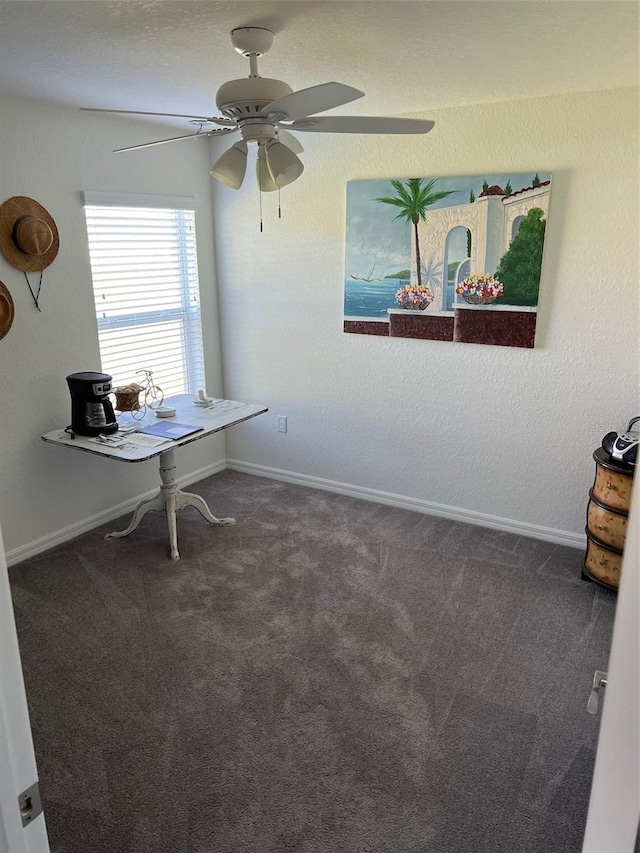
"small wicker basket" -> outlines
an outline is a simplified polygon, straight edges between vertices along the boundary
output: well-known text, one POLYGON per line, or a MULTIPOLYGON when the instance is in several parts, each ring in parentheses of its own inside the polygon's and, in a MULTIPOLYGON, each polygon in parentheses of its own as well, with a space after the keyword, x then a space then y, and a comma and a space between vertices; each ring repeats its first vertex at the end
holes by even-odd
POLYGON ((124 386, 114 390, 116 401, 115 409, 121 412, 136 411, 140 409, 139 396, 141 389, 140 387, 124 386))

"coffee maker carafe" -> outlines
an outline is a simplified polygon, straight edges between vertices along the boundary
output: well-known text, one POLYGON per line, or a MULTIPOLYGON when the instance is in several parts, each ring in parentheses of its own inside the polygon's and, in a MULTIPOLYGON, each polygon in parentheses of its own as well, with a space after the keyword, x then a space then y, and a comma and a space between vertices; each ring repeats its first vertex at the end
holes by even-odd
POLYGON ((73 432, 79 435, 92 436, 115 433, 118 429, 118 425, 112 404, 108 398, 112 388, 110 375, 92 372, 81 372, 66 376, 71 396, 72 406, 72 419, 71 428, 73 432))

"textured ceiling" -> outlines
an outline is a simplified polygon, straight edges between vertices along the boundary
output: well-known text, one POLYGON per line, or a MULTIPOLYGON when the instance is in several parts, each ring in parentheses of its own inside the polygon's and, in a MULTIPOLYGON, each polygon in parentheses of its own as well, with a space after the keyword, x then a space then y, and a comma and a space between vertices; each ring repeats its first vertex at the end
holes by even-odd
POLYGON ((74 0, 0 2, 0 89, 11 94, 71 105, 216 115, 215 92, 225 80, 248 76, 248 61, 235 53, 228 38, 231 28, 257 24, 277 33, 272 50, 260 60, 260 74, 285 80, 295 89, 335 80, 363 89, 367 97, 335 112, 342 114, 405 114, 443 107, 582 90, 592 90, 636 85, 638 81, 638 3, 540 0, 509 2, 426 1, 378 2, 269 2, 216 2, 212 0, 74 0))

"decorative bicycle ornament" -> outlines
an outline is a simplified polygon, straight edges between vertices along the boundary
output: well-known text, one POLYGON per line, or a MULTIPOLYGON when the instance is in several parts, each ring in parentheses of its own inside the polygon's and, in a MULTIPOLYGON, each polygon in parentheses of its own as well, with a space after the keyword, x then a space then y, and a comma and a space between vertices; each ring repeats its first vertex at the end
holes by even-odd
POLYGON ((136 371, 136 374, 144 374, 144 379, 141 383, 133 382, 128 385, 116 388, 114 392, 116 400, 115 409, 121 413, 128 412, 134 420, 140 420, 145 416, 147 409, 154 411, 162 407, 164 402, 164 394, 161 388, 154 383, 152 371, 143 369, 136 371), (140 394, 144 395, 141 402, 140 394))

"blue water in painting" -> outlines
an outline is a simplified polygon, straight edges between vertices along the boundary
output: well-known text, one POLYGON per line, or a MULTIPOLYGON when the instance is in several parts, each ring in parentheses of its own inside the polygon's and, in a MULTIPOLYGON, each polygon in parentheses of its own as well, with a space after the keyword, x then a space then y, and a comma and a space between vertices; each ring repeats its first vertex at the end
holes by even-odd
POLYGON ((388 319, 387 309, 397 307, 394 299, 396 291, 408 282, 397 278, 368 282, 360 280, 345 279, 345 291, 344 314, 348 317, 370 317, 388 319))

